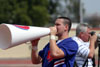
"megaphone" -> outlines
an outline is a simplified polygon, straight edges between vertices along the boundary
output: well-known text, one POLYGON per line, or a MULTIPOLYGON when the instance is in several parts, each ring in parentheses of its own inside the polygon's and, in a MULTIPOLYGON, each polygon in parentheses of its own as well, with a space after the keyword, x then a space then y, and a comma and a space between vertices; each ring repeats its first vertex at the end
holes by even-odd
POLYGON ((32 40, 34 40, 41 37, 48 35, 50 33, 50 29, 48 28, 42 27, 28 26, 19 25, 5 24, 1 24, 0 27, 0 47, 1 49, 5 49, 13 47, 26 42, 32 40))

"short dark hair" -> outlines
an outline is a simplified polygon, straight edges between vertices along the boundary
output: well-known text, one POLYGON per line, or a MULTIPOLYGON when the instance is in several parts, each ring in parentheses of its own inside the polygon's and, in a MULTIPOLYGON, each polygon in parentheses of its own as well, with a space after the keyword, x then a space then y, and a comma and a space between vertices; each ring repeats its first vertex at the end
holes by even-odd
POLYGON ((67 17, 59 17, 56 19, 64 19, 64 25, 68 24, 69 28, 68 26, 68 33, 70 31, 72 24, 71 19, 67 17))

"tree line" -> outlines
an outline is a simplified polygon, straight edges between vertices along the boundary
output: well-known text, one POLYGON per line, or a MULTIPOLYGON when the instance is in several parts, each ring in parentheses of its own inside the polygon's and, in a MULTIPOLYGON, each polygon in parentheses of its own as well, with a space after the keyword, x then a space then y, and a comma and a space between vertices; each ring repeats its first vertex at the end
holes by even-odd
MULTIPOLYGON (((67 17, 71 18, 72 21, 75 22, 79 23, 80 21, 79 22, 80 17, 79 12, 80 7, 80 3, 79 1, 81 0, 0 0, 0 24, 3 23, 15 24, 24 25, 42 26, 48 25, 49 24, 53 24, 56 17, 60 16, 58 15, 63 16, 69 16, 67 17)), ((83 10, 83 16, 85 13, 85 8, 81 9, 83 10)), ((88 20, 90 23, 91 21, 88 20)), ((84 19, 86 20, 88 19, 84 19)), ((83 5, 84 7, 84 4, 83 5)))

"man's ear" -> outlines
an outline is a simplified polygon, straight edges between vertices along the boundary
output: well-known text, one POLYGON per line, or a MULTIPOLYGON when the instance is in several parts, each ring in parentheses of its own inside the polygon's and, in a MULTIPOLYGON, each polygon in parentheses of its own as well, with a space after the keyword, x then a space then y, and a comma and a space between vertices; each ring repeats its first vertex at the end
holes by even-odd
POLYGON ((66 23, 65 28, 65 30, 69 31, 68 30, 68 25, 66 23))

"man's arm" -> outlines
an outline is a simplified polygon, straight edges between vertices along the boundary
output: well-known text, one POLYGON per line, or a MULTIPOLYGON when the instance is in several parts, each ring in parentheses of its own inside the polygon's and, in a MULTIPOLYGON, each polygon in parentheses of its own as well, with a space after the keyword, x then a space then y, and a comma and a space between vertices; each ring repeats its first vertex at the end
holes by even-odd
POLYGON ((89 58, 93 58, 95 49, 95 45, 97 38, 96 34, 94 34, 94 35, 90 37, 90 46, 89 47, 90 51, 88 57, 89 58))
POLYGON ((57 30, 56 32, 56 27, 51 27, 50 30, 51 28, 50 41, 50 47, 51 57, 54 59, 63 58, 65 56, 63 51, 57 46, 56 41, 57 40, 53 39, 55 37, 57 30))
POLYGON ((63 51, 58 47, 55 40, 51 39, 50 40, 50 47, 51 57, 54 59, 63 58, 65 56, 63 51))
POLYGON ((37 46, 38 40, 40 39, 35 40, 31 41, 32 45, 32 51, 31 55, 32 61, 33 64, 37 64, 41 63, 42 58, 38 55, 37 46))

